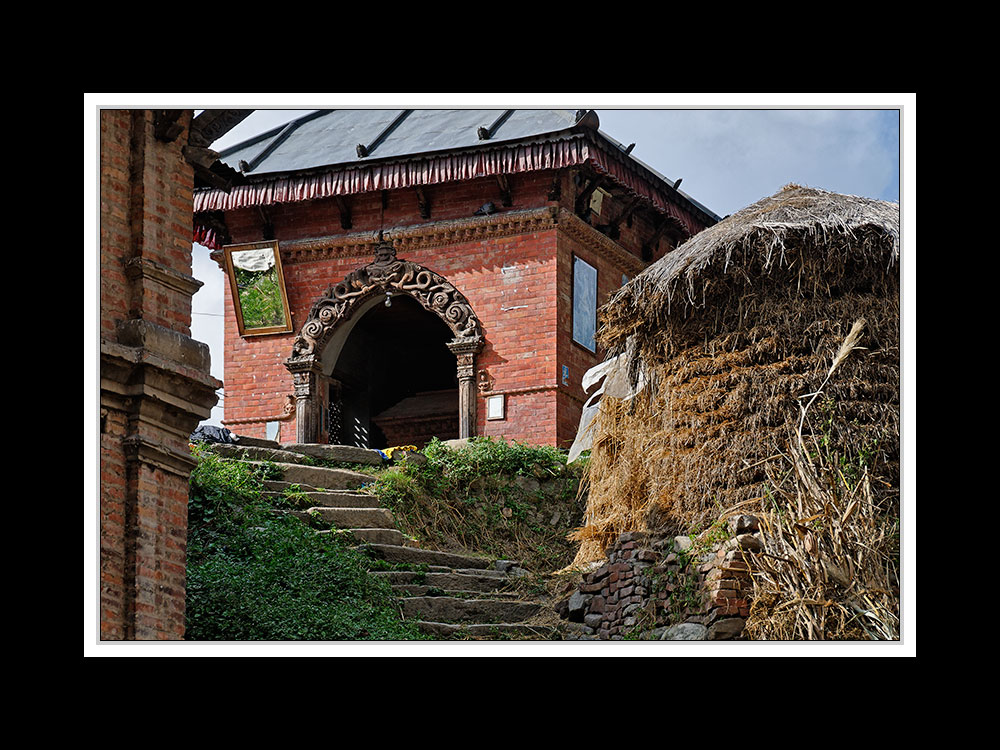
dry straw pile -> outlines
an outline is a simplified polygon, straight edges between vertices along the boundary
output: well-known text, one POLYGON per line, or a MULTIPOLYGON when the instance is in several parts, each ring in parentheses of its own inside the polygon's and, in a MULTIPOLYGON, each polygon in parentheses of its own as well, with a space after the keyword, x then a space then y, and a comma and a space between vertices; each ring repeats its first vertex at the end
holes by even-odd
POLYGON ((747 632, 761 638, 892 637, 897 590, 899 458, 899 210, 896 204, 790 185, 691 238, 616 293, 601 312, 599 340, 611 356, 626 353, 633 383, 641 371, 650 384, 630 401, 604 397, 594 427, 587 516, 574 538, 582 542, 575 565, 602 558, 608 545, 624 530, 646 529, 675 534, 691 534, 735 513, 757 513, 765 526, 766 550, 758 561, 757 594, 747 632))

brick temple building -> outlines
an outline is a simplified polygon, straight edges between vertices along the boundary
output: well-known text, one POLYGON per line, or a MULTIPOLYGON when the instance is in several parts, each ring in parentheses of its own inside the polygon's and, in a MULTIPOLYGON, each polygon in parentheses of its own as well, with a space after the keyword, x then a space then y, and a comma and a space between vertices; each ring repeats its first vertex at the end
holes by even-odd
POLYGON ((567 446, 574 437, 585 398, 580 377, 603 358, 594 343, 597 308, 621 285, 689 237, 720 219, 629 153, 630 149, 601 132, 593 110, 319 110, 220 153, 220 159, 230 170, 223 184, 194 190, 195 233, 226 273, 224 424, 238 434, 298 442, 328 442, 382 447, 477 435, 500 436, 529 443, 567 446))

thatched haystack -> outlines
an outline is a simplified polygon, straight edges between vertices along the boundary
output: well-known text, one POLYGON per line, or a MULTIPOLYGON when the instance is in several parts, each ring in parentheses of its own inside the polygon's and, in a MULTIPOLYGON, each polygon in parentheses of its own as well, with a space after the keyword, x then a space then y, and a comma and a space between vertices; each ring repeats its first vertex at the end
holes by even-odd
POLYGON ((593 428, 589 504, 576 565, 601 558, 607 545, 623 531, 649 529, 678 534, 692 533, 732 513, 769 513, 788 497, 804 512, 802 497, 810 470, 825 499, 844 493, 823 483, 849 484, 858 495, 862 477, 873 504, 885 512, 899 497, 899 208, 897 204, 792 185, 742 210, 690 239, 618 291, 601 311, 599 340, 612 356, 623 355, 634 383, 641 372, 650 384, 630 401, 604 397, 593 428))

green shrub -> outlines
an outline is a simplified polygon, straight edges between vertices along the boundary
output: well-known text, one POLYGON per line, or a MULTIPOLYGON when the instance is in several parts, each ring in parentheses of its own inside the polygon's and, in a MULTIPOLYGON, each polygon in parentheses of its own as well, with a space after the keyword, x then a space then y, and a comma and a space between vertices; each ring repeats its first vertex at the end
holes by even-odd
POLYGON ((452 449, 435 439, 422 450, 427 463, 405 461, 380 472, 377 480, 368 490, 378 497, 380 505, 393 511, 399 530, 430 548, 520 561, 528 569, 543 574, 566 566, 573 558, 575 547, 566 537, 568 531, 581 523, 582 510, 576 500, 581 475, 576 467, 566 468, 565 455, 557 449, 477 436, 462 448, 452 449), (547 480, 544 492, 539 482, 547 480))
POLYGON ((427 445, 423 452, 432 462, 438 464, 454 484, 468 481, 480 476, 498 475, 547 476, 557 475, 566 464, 566 457, 560 450, 547 446, 533 446, 501 438, 475 437, 460 449, 451 449, 436 439, 427 445))
POLYGON ((368 560, 347 547, 333 535, 319 535, 293 516, 276 512, 273 504, 264 498, 261 476, 244 463, 223 460, 196 449, 199 462, 192 474, 189 511, 187 582, 187 640, 268 641, 299 640, 409 640, 422 638, 413 625, 401 621, 388 583, 367 573, 368 560))

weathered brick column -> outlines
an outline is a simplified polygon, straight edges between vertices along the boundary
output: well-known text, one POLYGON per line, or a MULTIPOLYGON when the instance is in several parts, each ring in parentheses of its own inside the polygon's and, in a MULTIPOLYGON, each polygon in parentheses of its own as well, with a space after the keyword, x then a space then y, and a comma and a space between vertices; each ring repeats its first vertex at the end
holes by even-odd
POLYGON ((190 338, 191 297, 202 284, 191 276, 193 166, 185 159, 192 111, 103 110, 100 117, 101 383, 100 600, 100 636, 102 640, 181 639, 184 633, 187 506, 190 473, 194 463, 187 443, 191 431, 212 412, 221 382, 211 376, 209 347, 190 338))

